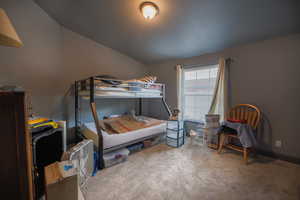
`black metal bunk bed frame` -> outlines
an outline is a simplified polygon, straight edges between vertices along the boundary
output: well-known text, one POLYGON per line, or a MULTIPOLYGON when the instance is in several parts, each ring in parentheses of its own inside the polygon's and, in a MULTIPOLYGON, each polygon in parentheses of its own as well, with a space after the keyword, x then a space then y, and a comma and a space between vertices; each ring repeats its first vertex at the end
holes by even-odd
MULTIPOLYGON (((80 130, 78 125, 79 123, 78 115, 79 113, 79 83, 81 82, 85 82, 89 80, 89 96, 90 106, 95 123, 98 136, 98 168, 101 169, 105 168, 104 164, 103 155, 105 151, 103 147, 103 137, 101 127, 99 122, 99 118, 97 112, 95 100, 95 80, 103 80, 103 78, 95 77, 91 77, 86 79, 75 81, 75 131, 76 135, 80 135, 80 130)), ((165 98, 165 85, 161 83, 162 87, 162 96, 160 97, 165 108, 169 116, 171 116, 171 112, 168 105, 167 104, 165 98)), ((148 136, 150 137, 141 138, 122 145, 119 145, 115 147, 113 147, 113 149, 117 149, 123 147, 148 139, 155 136, 148 136)), ((139 100, 139 113, 141 116, 142 112, 142 99, 145 98, 150 98, 148 97, 137 97, 139 100)), ((113 96, 110 98, 114 98, 113 96)), ((131 97, 129 98, 133 98, 135 97, 131 97)), ((127 97, 122 97, 125 98, 127 97)))

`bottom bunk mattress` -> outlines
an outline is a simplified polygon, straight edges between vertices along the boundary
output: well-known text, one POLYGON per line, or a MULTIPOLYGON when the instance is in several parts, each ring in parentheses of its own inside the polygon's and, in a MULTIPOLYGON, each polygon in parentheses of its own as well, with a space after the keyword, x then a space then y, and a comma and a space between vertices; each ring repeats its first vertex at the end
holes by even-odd
MULTIPOLYGON (((108 134, 107 132, 103 131, 102 130, 103 140, 103 146, 104 150, 113 147, 131 142, 140 139, 166 132, 167 123, 163 121, 163 123, 145 128, 127 132, 122 134, 108 134)), ((93 140, 95 145, 98 147, 98 136, 95 124, 94 122, 89 122, 91 123, 84 123, 82 131, 82 134, 88 139, 89 139, 93 140)))

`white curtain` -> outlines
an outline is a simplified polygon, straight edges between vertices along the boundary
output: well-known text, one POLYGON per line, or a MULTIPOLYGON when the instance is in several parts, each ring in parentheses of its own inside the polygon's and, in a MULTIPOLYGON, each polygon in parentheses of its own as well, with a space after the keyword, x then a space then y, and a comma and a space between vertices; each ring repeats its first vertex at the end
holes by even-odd
POLYGON ((183 115, 182 100, 181 94, 182 92, 182 66, 180 65, 176 65, 177 79, 177 107, 180 111, 178 118, 180 120, 181 120, 183 115))
POLYGON ((228 90, 227 92, 228 86, 228 82, 227 78, 228 74, 227 72, 228 70, 226 65, 226 61, 224 58, 220 58, 219 61, 219 68, 214 92, 213 97, 209 111, 208 115, 209 114, 218 114, 220 115, 220 119, 223 120, 227 117, 226 116, 228 109, 228 90))

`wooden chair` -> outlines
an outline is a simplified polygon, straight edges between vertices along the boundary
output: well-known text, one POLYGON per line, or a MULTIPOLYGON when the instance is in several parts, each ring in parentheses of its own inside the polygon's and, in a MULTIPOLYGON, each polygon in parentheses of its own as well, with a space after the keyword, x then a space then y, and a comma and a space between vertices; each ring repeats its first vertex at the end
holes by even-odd
MULTIPOLYGON (((255 106, 248 104, 239 104, 231 109, 228 114, 227 119, 241 120, 245 120, 247 124, 251 126, 254 130, 256 130, 261 118, 261 113, 259 109, 255 106)), ((226 147, 243 153, 243 158, 245 163, 247 164, 248 160, 248 156, 250 152, 254 150, 253 148, 245 148, 234 145, 230 143, 231 139, 234 138, 238 138, 237 134, 231 133, 233 134, 227 133, 221 133, 220 136, 218 153, 221 153, 223 147, 226 147), (225 144, 226 139, 228 142, 228 144, 225 144)))

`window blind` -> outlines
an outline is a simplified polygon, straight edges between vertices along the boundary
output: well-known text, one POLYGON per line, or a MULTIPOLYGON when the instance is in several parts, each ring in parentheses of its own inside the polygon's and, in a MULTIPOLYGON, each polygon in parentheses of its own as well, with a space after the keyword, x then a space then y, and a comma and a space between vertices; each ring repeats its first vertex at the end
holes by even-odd
POLYGON ((185 120, 189 120, 204 121, 205 117, 205 114, 207 114, 212 100, 217 75, 218 71, 218 65, 210 65, 208 66, 195 67, 187 69, 183 69, 182 82, 182 90, 181 94, 183 113, 183 117, 185 120))

